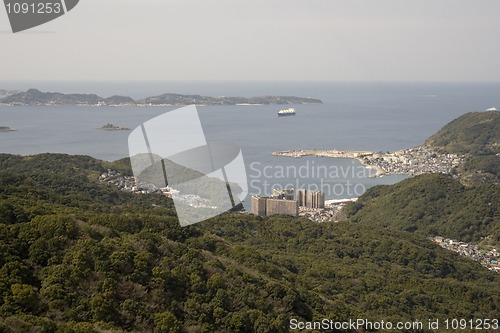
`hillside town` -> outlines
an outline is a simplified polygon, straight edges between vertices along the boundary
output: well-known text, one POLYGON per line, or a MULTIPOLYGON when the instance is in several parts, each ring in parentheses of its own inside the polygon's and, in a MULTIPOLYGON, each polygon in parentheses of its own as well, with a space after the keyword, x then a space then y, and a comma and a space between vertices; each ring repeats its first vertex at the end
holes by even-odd
POLYGON ((468 243, 450 239, 439 236, 436 236, 431 238, 432 241, 437 244, 443 248, 453 251, 461 255, 480 262, 484 266, 490 270, 495 272, 500 273, 500 252, 495 249, 486 250, 479 247, 479 246, 468 243))
POLYGON ((382 174, 405 174, 413 176, 425 173, 433 173, 454 174, 453 170, 464 161, 464 157, 454 154, 443 154, 429 148, 422 146, 397 151, 390 153, 375 153, 358 157, 363 160, 363 164, 374 166, 378 170, 382 170, 382 174))
POLYGON ((198 208, 216 208, 211 205, 209 201, 197 195, 191 194, 182 194, 178 191, 168 186, 166 187, 159 188, 153 184, 144 182, 137 183, 135 176, 125 176, 115 170, 108 169, 108 171, 103 173, 99 176, 99 181, 113 185, 117 187, 121 190, 139 194, 147 194, 154 193, 163 195, 170 198, 175 197, 177 201, 190 206, 198 208))
POLYGON ((348 158, 355 159, 365 166, 375 170, 374 177, 381 176, 388 174, 404 174, 412 176, 419 175, 425 173, 437 173, 450 174, 454 175, 455 169, 464 161, 464 157, 454 154, 443 154, 433 149, 423 146, 416 147, 392 152, 378 152, 360 151, 338 150, 292 150, 276 152, 272 155, 298 158, 306 156, 312 156, 338 158, 348 158))

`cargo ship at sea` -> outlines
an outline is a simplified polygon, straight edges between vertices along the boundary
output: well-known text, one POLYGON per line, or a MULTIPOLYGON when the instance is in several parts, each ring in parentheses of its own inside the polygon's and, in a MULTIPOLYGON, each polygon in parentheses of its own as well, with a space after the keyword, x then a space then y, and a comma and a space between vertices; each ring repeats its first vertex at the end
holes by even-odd
POLYGON ((278 111, 278 116, 295 116, 296 112, 294 108, 286 108, 288 109, 283 109, 278 111))

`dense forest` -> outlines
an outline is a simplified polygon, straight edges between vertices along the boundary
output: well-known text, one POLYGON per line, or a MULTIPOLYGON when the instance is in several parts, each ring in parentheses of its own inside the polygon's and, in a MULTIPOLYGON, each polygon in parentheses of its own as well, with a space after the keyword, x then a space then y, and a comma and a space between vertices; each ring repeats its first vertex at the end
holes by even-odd
POLYGON ((413 232, 428 236, 444 236, 448 238, 479 244, 495 246, 500 249, 500 186, 495 184, 480 184, 472 186, 464 186, 457 180, 447 175, 435 174, 427 174, 405 180, 397 184, 389 186, 378 186, 370 189, 356 202, 347 207, 348 218, 353 222, 369 225, 377 225, 403 231, 413 232))
POLYGON ((457 235, 475 240, 487 234, 498 235, 498 191, 495 187, 465 188, 459 183, 444 176, 426 175, 389 187, 376 187, 360 199, 359 205, 349 208, 352 221, 319 224, 306 220, 277 215, 263 219, 246 213, 231 212, 193 226, 180 228, 171 199, 157 194, 132 194, 98 181, 98 176, 109 168, 129 172, 127 160, 110 163, 83 156, 48 154, 25 157, 2 154, 0 161, 0 332, 67 332, 288 332, 290 318, 308 321, 326 318, 339 321, 359 318, 390 321, 426 320, 430 318, 497 318, 500 311, 500 275, 489 271, 477 263, 441 248, 426 239, 427 232, 409 232, 403 222, 412 219, 426 221, 427 208, 440 217, 434 228, 447 228, 452 214, 471 216, 473 222, 480 221, 478 233, 473 230, 463 233, 457 228, 457 235), (385 215, 378 215, 377 209, 388 204, 385 215), (384 219, 395 223, 395 228, 382 223, 384 219))

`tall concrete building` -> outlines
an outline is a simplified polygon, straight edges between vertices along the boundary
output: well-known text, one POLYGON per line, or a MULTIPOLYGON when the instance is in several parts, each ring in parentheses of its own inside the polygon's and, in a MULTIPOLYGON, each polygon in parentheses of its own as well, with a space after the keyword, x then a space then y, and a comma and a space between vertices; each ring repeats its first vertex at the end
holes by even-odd
POLYGON ((299 209, 298 202, 295 200, 291 200, 275 199, 269 198, 266 202, 266 216, 277 214, 292 215, 290 216, 298 217, 299 209))
POLYGON ((282 189, 277 187, 273 189, 273 193, 272 198, 279 199, 290 200, 294 200, 294 189, 292 188, 288 188, 282 189))
POLYGON ((297 217, 299 210, 299 205, 297 200, 294 200, 294 189, 284 189, 275 188, 273 191, 273 195, 269 197, 255 196, 252 197, 252 213, 259 216, 267 216, 275 214, 282 214, 289 215, 297 217))
POLYGON ((305 189, 298 189, 297 192, 297 199, 299 206, 304 207, 305 207, 306 199, 306 194, 307 190, 305 189))
POLYGON ((266 204, 268 197, 252 196, 252 212, 254 215, 261 216, 266 216, 266 209, 267 205, 266 204))
POLYGON ((324 208, 325 206, 325 197, 323 192, 317 191, 313 191, 305 189, 298 189, 297 192, 297 199, 299 206, 305 207, 308 208, 324 208))
POLYGON ((276 199, 272 197, 252 196, 252 214, 259 216, 269 216, 275 214, 279 214, 290 215, 296 217, 298 217, 299 208, 298 201, 294 200, 276 199))

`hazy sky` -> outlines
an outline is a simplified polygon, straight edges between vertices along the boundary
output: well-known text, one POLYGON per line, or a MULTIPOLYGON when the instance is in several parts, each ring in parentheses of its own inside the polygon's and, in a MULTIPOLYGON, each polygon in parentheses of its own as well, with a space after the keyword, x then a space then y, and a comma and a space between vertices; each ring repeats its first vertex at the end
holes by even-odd
POLYGON ((422 81, 500 81, 500 1, 494 0, 193 0, 80 0, 80 4, 63 17, 25 32, 12 34, 5 9, 0 7, 0 80, 282 80, 354 80, 358 81, 387 80, 422 81))

